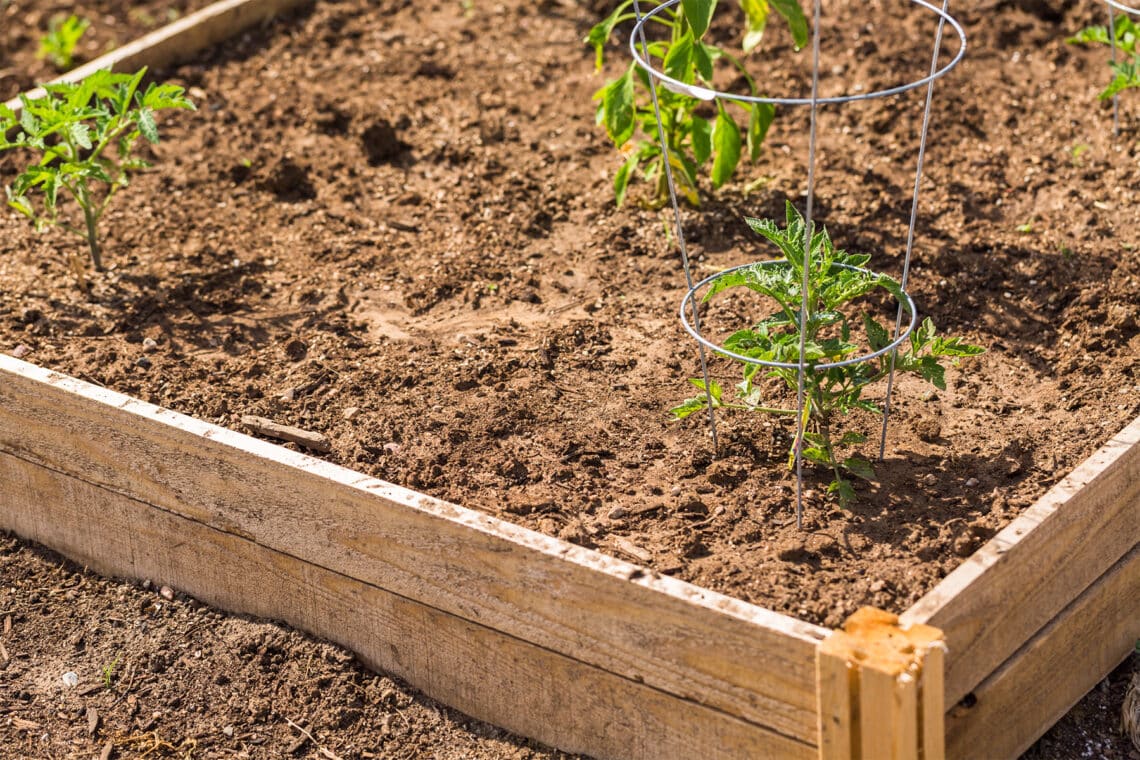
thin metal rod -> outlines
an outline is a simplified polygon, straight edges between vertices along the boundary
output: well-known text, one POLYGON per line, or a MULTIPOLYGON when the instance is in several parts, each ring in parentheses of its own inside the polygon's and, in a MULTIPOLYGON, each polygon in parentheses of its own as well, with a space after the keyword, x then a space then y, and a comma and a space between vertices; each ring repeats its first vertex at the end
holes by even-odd
MULTIPOLYGON (((666 0, 648 12, 638 21, 630 40, 631 55, 643 69, 655 75, 657 80, 671 90, 704 100, 720 98, 743 104, 765 103, 775 105, 812 105, 812 99, 801 97, 772 97, 726 92, 686 83, 655 69, 645 53, 638 50, 634 38, 640 26, 670 9, 680 5, 682 0, 666 0)), ((953 59, 942 68, 924 78, 874 91, 816 98, 815 103, 819 105, 838 104, 884 98, 920 88, 950 72, 963 60, 966 49, 966 37, 964 29, 958 21, 947 14, 941 14, 937 7, 923 0, 909 0, 913 4, 931 11, 951 27, 959 38, 960 46, 953 59)))
MULTIPOLYGON (((934 80, 930 79, 927 89, 923 114, 917 163, 902 275, 900 283, 904 293, 907 287, 915 236, 918 207, 931 112, 934 80)), ((880 440, 879 461, 884 458, 897 356, 897 348, 891 352, 880 440)), ((944 28, 944 20, 948 14, 949 0, 943 0, 942 10, 934 42, 931 65, 932 75, 937 69, 944 28)), ((901 303, 896 314, 893 337, 897 337, 901 328, 903 311, 901 303)))
POLYGON ((795 452, 795 463, 797 486, 796 519, 797 529, 802 529, 803 503, 803 447, 806 430, 805 411, 811 400, 805 399, 806 374, 809 370, 806 360, 806 334, 808 322, 811 257, 811 246, 813 234, 813 214, 817 135, 820 53, 821 1, 815 0, 813 11, 812 74, 812 85, 810 107, 810 120, 804 252, 799 333, 799 346, 797 378, 797 432, 795 452))
MULTIPOLYGON (((1109 20, 1108 35, 1110 39, 1111 53, 1111 62, 1115 68, 1117 61, 1117 48, 1115 26, 1115 10, 1113 4, 1107 3, 1109 20)), ((1113 94, 1113 133, 1114 137, 1119 137, 1119 93, 1113 94)))
MULTIPOLYGON (((650 86, 650 91, 655 114, 663 160, 674 217, 674 222, 687 288, 691 291, 693 287, 693 282, 671 162, 656 89, 657 75, 649 68, 645 68, 650 86)), ((714 456, 719 452, 718 439, 710 377, 706 352, 703 344, 698 343, 699 356, 708 411, 708 421, 714 456)), ((643 18, 638 1, 634 0, 634 12, 639 25, 637 29, 643 57, 648 61, 649 55, 644 29, 640 24, 643 18)), ((699 335, 701 330, 698 304, 694 301, 692 305, 693 326, 699 335)))

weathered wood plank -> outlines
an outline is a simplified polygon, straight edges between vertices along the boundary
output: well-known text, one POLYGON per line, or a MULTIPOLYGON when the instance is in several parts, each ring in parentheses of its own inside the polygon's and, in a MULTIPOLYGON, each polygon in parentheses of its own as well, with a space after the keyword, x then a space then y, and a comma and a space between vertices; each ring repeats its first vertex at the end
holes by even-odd
MULTIPOLYGON (((222 0, 213 4, 107 53, 58 77, 52 82, 78 82, 100 69, 134 72, 143 66, 160 67, 184 60, 203 49, 232 37, 246 29, 277 14, 313 0, 222 0)), ((22 104, 17 96, 5 105, 18 111, 22 104)), ((44 90, 38 88, 27 93, 30 98, 42 97, 44 90)))
POLYGON ((944 645, 941 632, 926 625, 900 626, 898 616, 866 606, 847 618, 842 630, 836 631, 818 647, 817 662, 820 729, 819 750, 820 760, 934 760, 941 758, 944 715, 941 702, 944 645))
POLYGON ((944 630, 950 652, 946 676, 946 703, 952 706, 1005 661, 1140 540, 1140 418, 1128 426, 902 615, 903 623, 926 623, 944 630))
POLYGON ((431 696, 472 715, 565 750, 606 758, 676 759, 765 757, 804 760, 815 756, 812 747, 715 710, 669 694, 298 559, 7 454, 0 454, 5 521, 18 535, 38 541, 104 574, 154 579, 221 608, 279 620, 351 648, 365 663, 410 681, 431 696))
MULTIPOLYGON (((4 356, 0 356, 0 450, 225 532, 246 537, 263 546, 686 699, 724 711, 810 745, 816 745, 815 649, 828 631, 533 532, 480 513, 447 504, 292 451, 165 410, 4 356)), ((0 526, 7 518, 0 498, 0 526)))
POLYGON ((947 714, 947 757, 957 760, 971 760, 978 757, 979 748, 985 748, 985 756, 994 760, 1019 756, 1129 654, 1140 636, 1140 546, 1133 549, 1004 664, 973 690, 973 707, 956 706, 947 714))

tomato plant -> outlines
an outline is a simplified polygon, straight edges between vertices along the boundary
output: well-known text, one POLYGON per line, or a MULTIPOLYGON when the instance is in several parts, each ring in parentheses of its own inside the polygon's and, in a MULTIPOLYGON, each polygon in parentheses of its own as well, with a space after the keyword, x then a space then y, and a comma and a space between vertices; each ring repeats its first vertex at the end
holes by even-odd
MULTIPOLYGON (((839 419, 857 409, 881 415, 878 405, 863 397, 865 389, 891 372, 891 332, 870 313, 856 307, 855 301, 881 288, 901 303, 907 300, 900 284, 891 277, 866 269, 870 255, 848 253, 835 247, 826 229, 812 230, 809 257, 805 257, 806 224, 790 201, 786 206, 786 224, 782 229, 770 220, 746 218, 749 227, 778 247, 784 258, 732 270, 714 279, 703 297, 704 302, 729 288, 743 287, 772 299, 776 308, 755 326, 736 331, 724 341, 722 348, 749 359, 791 366, 772 366, 743 362, 743 379, 732 398, 714 381, 707 389, 702 379, 689 380, 703 392, 670 411, 679 420, 711 406, 795 417, 799 410, 766 402, 758 381, 765 375, 777 379, 786 390, 798 392, 801 341, 805 365, 803 441, 793 440, 788 463, 792 466, 798 446, 804 459, 831 469, 833 479, 828 489, 843 505, 856 497, 850 476, 870 480, 876 476, 868 460, 842 452, 865 442, 866 434, 855 430, 837 431, 839 419), (869 353, 882 352, 879 356, 843 366, 820 367, 855 358, 869 347, 869 353), (801 335, 802 297, 805 265, 807 269, 807 313, 801 335)), ((939 336, 932 321, 927 317, 898 348, 894 361, 895 371, 917 375, 944 390, 946 364, 985 350, 955 337, 939 336)))
MULTIPOLYGON (((1125 59, 1109 63, 1113 73, 1113 77, 1108 86, 1097 97, 1102 100, 1110 99, 1124 90, 1132 88, 1140 88, 1140 31, 1140 27, 1126 15, 1122 13, 1115 16, 1114 26, 1115 47, 1125 59)), ((1113 45, 1106 26, 1089 26, 1066 41, 1072 44, 1094 44, 1113 45)))

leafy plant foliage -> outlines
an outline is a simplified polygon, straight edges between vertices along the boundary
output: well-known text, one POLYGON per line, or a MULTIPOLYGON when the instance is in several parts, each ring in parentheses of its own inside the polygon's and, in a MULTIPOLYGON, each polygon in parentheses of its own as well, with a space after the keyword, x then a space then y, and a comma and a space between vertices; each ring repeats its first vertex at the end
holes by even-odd
MULTIPOLYGON (((139 136, 154 144, 160 140, 154 113, 166 109, 195 109, 179 85, 151 83, 141 89, 145 68, 132 75, 98 71, 79 83, 46 84, 46 96, 33 100, 21 94, 22 109, 18 115, 0 103, 0 150, 24 149, 31 152, 34 160, 6 189, 9 206, 33 220, 38 231, 54 225, 83 237, 88 243, 92 264, 100 271, 103 267, 97 224, 116 193, 129 185, 130 174, 148 167, 147 162, 133 154, 139 136), (59 214, 61 201, 70 194, 83 213, 84 227, 75 226, 59 214), (40 203, 33 202, 33 192, 40 197, 40 203)), ((82 281, 82 263, 74 255, 71 261, 82 281)))
MULTIPOLYGON (((1140 27, 1127 15, 1120 13, 1115 16, 1114 31, 1117 51, 1124 58, 1110 64, 1113 74, 1113 78, 1107 87, 1097 96, 1101 100, 1110 99, 1122 91, 1131 88, 1140 88, 1140 49, 1137 44, 1140 40, 1140 27)), ((1096 44, 1111 45, 1112 41, 1106 26, 1089 26, 1066 41, 1073 44, 1096 44)))
POLYGON ((66 71, 72 67, 75 51, 79 42, 90 25, 89 21, 73 14, 65 18, 61 16, 53 17, 49 24, 49 31, 41 38, 37 55, 38 59, 46 59, 59 71, 66 71))
MULTIPOLYGON (((693 205, 699 205, 699 178, 702 167, 711 161, 710 180, 717 189, 733 175, 745 150, 752 161, 756 161, 776 110, 771 104, 737 104, 732 108, 717 99, 713 118, 698 106, 710 97, 716 61, 727 61, 747 84, 751 95, 760 96, 760 86, 734 55, 710 42, 707 35, 716 7, 716 0, 683 0, 679 5, 664 11, 654 19, 667 30, 667 39, 648 42, 649 57, 658 62, 660 71, 686 85, 686 91, 676 91, 660 84, 656 88, 670 161, 679 193, 693 205), (736 105, 745 110, 746 122, 742 128, 733 114, 736 105)), ((624 201, 630 181, 638 176, 655 184, 654 202, 661 203, 668 199, 664 155, 660 146, 648 75, 632 62, 621 75, 594 93, 598 102, 597 119, 617 148, 629 156, 615 175, 613 185, 618 206, 624 201)), ((742 50, 747 54, 759 45, 773 9, 788 22, 797 49, 808 42, 808 23, 798 0, 738 0, 746 18, 742 50)), ((599 70, 604 62, 604 49, 618 24, 634 20, 633 0, 626 0, 591 30, 585 41, 594 47, 599 70)), ((649 0, 640 4, 645 13, 659 4, 649 0)))
MULTIPOLYGON (((831 469, 834 478, 827 490, 845 504, 856 497, 850 477, 872 480, 875 476, 870 462, 856 456, 843 456, 841 452, 864 442, 867 435, 858 431, 836 432, 838 418, 858 409, 878 414, 880 408, 862 396, 866 388, 890 372, 890 351, 875 359, 841 367, 816 370, 817 365, 841 362, 868 350, 877 351, 890 344, 892 337, 887 328, 868 313, 860 312, 854 321, 843 309, 855 300, 881 288, 902 302, 901 284, 888 276, 867 270, 870 255, 848 253, 834 246, 826 229, 812 230, 810 254, 805 265, 805 221, 790 201, 786 206, 786 223, 782 229, 770 220, 747 218, 749 227, 778 247, 784 259, 744 268, 718 278, 704 297, 704 302, 728 288, 742 287, 767 296, 777 308, 755 326, 737 331, 724 341, 723 348, 753 359, 798 365, 800 360, 802 291, 804 268, 808 268, 807 318, 803 340, 806 365, 803 458, 831 469)), ((798 368, 766 367, 746 362, 734 397, 728 397, 715 381, 706 389, 703 379, 689 380, 703 392, 670 411, 678 420, 708 408, 710 395, 713 407, 796 416, 797 410, 767 404, 758 383, 764 375, 781 380, 784 387, 794 393, 798 388, 798 368)), ((931 320, 927 317, 898 349, 895 370, 918 375, 938 388, 945 389, 945 362, 982 353, 984 349, 954 337, 939 336, 931 320)), ((789 451, 789 466, 793 465, 798 439, 789 451)))

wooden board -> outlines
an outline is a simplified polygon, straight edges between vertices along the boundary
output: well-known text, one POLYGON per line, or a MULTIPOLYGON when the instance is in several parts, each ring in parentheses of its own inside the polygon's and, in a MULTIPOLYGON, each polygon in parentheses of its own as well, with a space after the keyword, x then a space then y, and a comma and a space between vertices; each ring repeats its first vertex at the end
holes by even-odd
MULTIPOLYGON (((101 69, 134 72, 143 66, 160 67, 184 60, 201 50, 230 38, 244 30, 275 15, 312 0, 221 0, 78 67, 57 78, 52 82, 76 82, 101 69)), ((14 110, 19 110, 22 105, 18 97, 5 104, 14 110)), ((26 93, 31 98, 43 97, 44 91, 38 88, 26 93)))
POLYGON ((901 616, 904 623, 926 623, 945 631, 950 654, 947 664, 946 703, 953 706, 1003 663, 1115 563, 1140 542, 1140 419, 1130 424, 901 616))
POLYGON ((1140 636, 1140 546, 1118 561, 1104 576, 1065 609, 1060 616, 1023 646, 1011 659, 972 691, 976 700, 972 707, 956 706, 947 715, 947 756, 955 760, 971 760, 978 757, 979 748, 985 747, 985 756, 994 760, 1015 759, 1113 669, 1129 655, 1140 636))
MULTIPOLYGON (((292 451, 165 410, 5 356, 0 356, 0 450, 45 468, 293 558, 666 693, 737 717, 811 747, 816 741, 815 649, 828 631, 527 530, 480 513, 447 504, 292 451)), ((8 499, 0 498, 0 528, 14 520, 8 499)), ((510 715, 500 715, 492 722, 509 723, 510 715)))
POLYGON ((354 650, 365 663, 412 682, 431 696, 470 714, 568 751, 587 753, 600 758, 641 758, 645 760, 760 757, 805 760, 815 757, 815 748, 721 712, 620 676, 307 562, 7 454, 0 454, 0 483, 5 483, 4 514, 8 527, 104 574, 146 578, 170 585, 218 607, 283 621, 354 650))
POLYGON ((866 606, 853 613, 817 650, 817 669, 819 712, 819 760, 944 760, 943 720, 943 637, 941 631, 925 625, 901 626, 897 615, 866 606))

